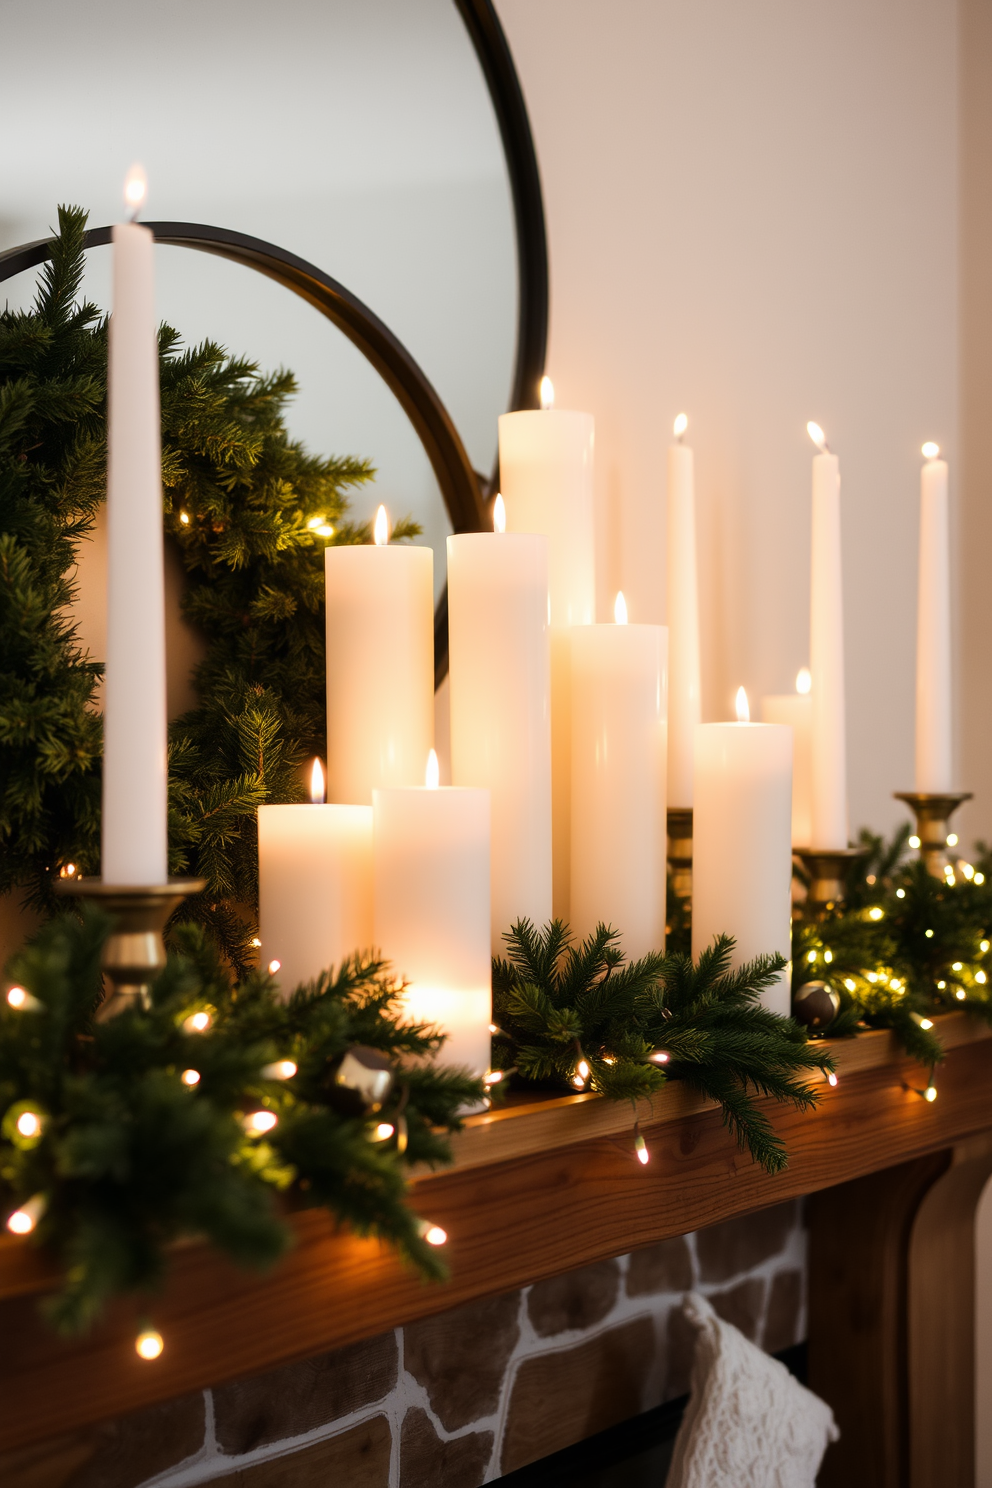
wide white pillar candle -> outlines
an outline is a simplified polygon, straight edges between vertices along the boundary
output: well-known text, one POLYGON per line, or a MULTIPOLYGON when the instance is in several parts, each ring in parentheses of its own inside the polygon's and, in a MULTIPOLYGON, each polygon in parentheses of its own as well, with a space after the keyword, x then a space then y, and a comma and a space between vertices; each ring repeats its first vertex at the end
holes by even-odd
POLYGON ((503 934, 516 919, 527 918, 540 928, 552 915, 550 662, 548 612, 548 539, 545 535, 497 531, 447 537, 451 768, 453 785, 488 788, 492 804, 491 865, 491 926, 493 954, 504 954, 503 934))
POLYGON ((332 547, 325 550, 328 786, 328 799, 339 803, 370 804, 374 787, 416 785, 423 781, 424 761, 433 744, 433 555, 430 548, 380 544, 332 547))
MULTIPOLYGON (((622 931, 624 950, 632 959, 664 947, 666 912, 666 777, 667 633, 663 626, 618 624, 576 627, 571 630, 571 756, 571 928, 581 938, 591 933, 600 920, 622 931)), ((626 615, 618 595, 619 617, 626 615)))
MULTIPOLYGON (((791 962, 791 811, 792 733, 785 725, 739 723, 700 724, 696 732, 693 842, 692 952, 695 959, 722 933, 735 939, 732 964, 735 968, 761 954, 777 952, 791 962)), ((761 998, 767 1008, 786 1017, 790 1011, 790 969, 761 998)))
POLYGON ((925 444, 922 452, 928 457, 922 468, 918 575, 916 730, 915 791, 944 794, 952 789, 951 614, 948 485, 948 467, 935 444, 925 444))
POLYGON ((396 974, 408 980, 405 1008, 411 1020, 439 1025, 448 1036, 438 1061, 484 1075, 490 1062, 491 979, 490 938, 490 798, 487 789, 421 787, 378 789, 373 792, 374 838, 374 939, 396 974))
POLYGON ((793 731, 792 841, 794 847, 808 848, 812 842, 811 815, 811 761, 812 699, 810 693, 810 672, 804 667, 798 675, 795 692, 791 694, 765 696, 761 700, 761 720, 765 723, 790 726, 793 731))
POLYGON ((812 677, 811 808, 811 848, 847 848, 849 839, 846 768, 846 728, 839 461, 824 445, 822 431, 812 425, 811 435, 822 449, 813 459, 812 507, 810 667, 812 677))
MULTIPOLYGON (((501 491, 505 502, 507 533, 545 533, 549 540, 549 618, 551 626, 553 876, 553 913, 564 920, 570 919, 569 886, 570 850, 570 773, 569 654, 568 627, 593 623, 595 615, 593 476, 594 420, 591 414, 545 407, 501 415, 499 421, 499 455, 501 491)), ((548 378, 542 380, 542 404, 553 404, 554 393, 548 378)))
POLYGON ((680 441, 688 420, 680 414, 674 428, 679 439, 668 448, 667 599, 669 654, 668 803, 672 808, 691 808, 693 803, 693 765, 696 727, 701 720, 701 694, 693 450, 680 441))
POLYGON ((258 812, 259 864, 259 915, 262 965, 273 966, 285 994, 332 966, 338 967, 347 955, 372 948, 374 942, 372 883, 372 806, 332 804, 263 805, 258 812))
POLYGON ((101 874, 105 882, 136 885, 164 883, 167 875, 167 739, 159 369, 154 301, 153 238, 150 230, 133 222, 113 227, 113 311, 109 326, 107 539, 108 545, 107 640, 104 692, 104 752, 101 874))

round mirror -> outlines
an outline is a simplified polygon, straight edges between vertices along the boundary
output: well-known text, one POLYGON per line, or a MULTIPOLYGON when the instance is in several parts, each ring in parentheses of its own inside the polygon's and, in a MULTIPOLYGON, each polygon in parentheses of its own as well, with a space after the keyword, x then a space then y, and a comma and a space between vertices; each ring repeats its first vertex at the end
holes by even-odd
MULTIPOLYGON (((486 0, 286 0, 276 9, 261 0, 169 0, 136 10, 127 0, 38 0, 4 12, 7 57, 45 55, 45 71, 12 68, 0 102, 0 123, 20 144, 8 160, 0 249, 49 235, 58 201, 87 206, 93 226, 119 219, 121 183, 131 160, 141 159, 149 176, 148 219, 206 222, 273 242, 332 274, 389 326, 434 384, 477 471, 494 468, 498 414, 520 401, 521 357, 543 343, 546 296, 518 283, 518 263, 543 263, 543 228, 526 116, 495 14, 486 0), (522 253, 521 209, 528 187, 540 241, 522 253), (536 327, 518 332, 521 291, 536 327), (517 158, 534 179, 521 187, 517 158)), ((303 301, 243 266, 172 246, 158 250, 158 312, 191 343, 210 337, 267 368, 289 367, 300 385, 288 417, 291 432, 317 453, 355 454, 372 460, 379 475, 354 501, 359 520, 383 501, 394 517, 413 516, 434 549, 437 594, 444 585, 444 540, 452 525, 427 456, 400 405, 359 351, 303 301)), ((109 305, 109 254, 91 253, 84 292, 103 306, 109 305)), ((11 304, 32 298, 33 276, 21 275, 4 286, 11 304)))

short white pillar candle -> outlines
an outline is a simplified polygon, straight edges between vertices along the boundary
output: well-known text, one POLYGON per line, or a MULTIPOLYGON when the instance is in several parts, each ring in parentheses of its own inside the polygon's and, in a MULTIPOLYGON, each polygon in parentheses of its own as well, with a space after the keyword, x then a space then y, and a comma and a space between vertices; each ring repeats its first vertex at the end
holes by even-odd
POLYGON ((578 937, 590 934, 600 920, 622 931, 624 948, 631 959, 664 947, 666 915, 666 790, 667 631, 664 626, 627 624, 622 594, 617 597, 617 621, 614 625, 579 626, 571 629, 571 927, 578 937))
POLYGON ((812 844, 811 817, 811 761, 812 701, 810 693, 811 678, 808 668, 802 668, 797 676, 796 691, 790 694, 769 695, 761 698, 761 722, 786 725, 793 729, 792 841, 794 847, 807 848, 812 844))
MULTIPOLYGON (((791 853, 792 733, 786 725, 739 723, 699 724, 696 729, 692 930, 692 951, 695 959, 722 933, 735 938, 732 966, 737 967, 761 954, 778 952, 791 964, 791 853)), ((763 995, 764 1006, 786 1017, 790 1011, 790 967, 763 995)), ((747 717, 747 703, 744 697, 738 711, 747 717)))
POLYGON ((285 994, 357 951, 370 950, 373 943, 372 882, 372 806, 322 805, 323 781, 314 790, 315 804, 263 805, 258 810, 259 864, 259 915, 262 965, 273 967, 285 994))
POLYGON ((409 981, 404 1011, 411 1020, 438 1025, 447 1036, 438 1060, 482 1076, 489 1067, 491 1038, 490 878, 490 798, 488 790, 436 786, 436 758, 432 783, 425 787, 376 789, 373 794, 374 838, 374 937, 396 975, 409 981))

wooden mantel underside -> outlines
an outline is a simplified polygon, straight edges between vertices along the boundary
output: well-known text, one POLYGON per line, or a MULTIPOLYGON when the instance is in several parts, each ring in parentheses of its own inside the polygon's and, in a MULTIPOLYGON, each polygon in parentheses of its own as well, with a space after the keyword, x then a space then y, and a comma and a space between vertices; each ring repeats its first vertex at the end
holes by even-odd
POLYGON ((458 1139, 455 1168, 417 1180, 413 1199, 419 1212, 447 1229, 451 1279, 442 1286, 424 1284, 378 1244, 335 1232, 323 1211, 296 1215, 297 1246, 266 1278, 240 1271, 199 1243, 177 1248, 166 1292, 154 1302, 153 1317, 167 1344, 159 1361, 145 1364, 134 1353, 136 1311, 132 1303, 117 1304, 103 1325, 82 1341, 58 1341, 36 1318, 37 1295, 51 1285, 51 1272, 24 1241, 0 1239, 0 1451, 161 1400, 326 1351, 466 1301, 516 1287, 894 1165, 992 1127, 992 1038, 965 1015, 951 1014, 939 1021, 948 1057, 937 1073, 938 1098, 932 1105, 921 1099, 922 1070, 897 1052, 890 1034, 878 1033, 834 1045, 840 1080, 811 1115, 768 1106, 791 1155, 787 1171, 770 1178, 737 1149, 713 1105, 672 1084, 642 1108, 641 1125, 652 1154, 647 1168, 632 1160, 631 1110, 591 1097, 566 1097, 477 1117, 458 1139))

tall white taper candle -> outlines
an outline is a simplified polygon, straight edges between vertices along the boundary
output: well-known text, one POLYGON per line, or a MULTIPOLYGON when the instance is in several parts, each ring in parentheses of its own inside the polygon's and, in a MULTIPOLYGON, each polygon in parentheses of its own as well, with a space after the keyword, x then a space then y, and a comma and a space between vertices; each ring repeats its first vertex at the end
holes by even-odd
POLYGON ((690 808, 693 804, 693 764, 696 727, 701 720, 701 695, 693 450, 681 441, 689 420, 681 413, 675 421, 676 442, 668 448, 667 578, 667 602, 669 645, 668 805, 673 808, 690 808))
POLYGON ((164 883, 167 876, 167 730, 159 371, 154 300, 153 239, 150 230, 131 222, 113 227, 113 309, 109 332, 108 407, 108 570, 101 875, 105 883, 135 885, 164 883))
POLYGON ((916 729, 915 791, 944 794, 952 789, 951 611, 948 488, 948 467, 935 443, 922 446, 926 461, 921 470, 921 492, 918 573, 916 729))
POLYGON ((811 819, 812 849, 848 847, 844 646, 839 461, 828 449, 821 429, 810 423, 809 432, 820 451, 814 458, 812 469, 812 512, 810 666, 812 680, 811 819))

